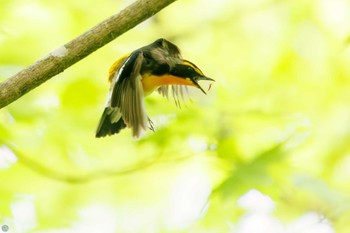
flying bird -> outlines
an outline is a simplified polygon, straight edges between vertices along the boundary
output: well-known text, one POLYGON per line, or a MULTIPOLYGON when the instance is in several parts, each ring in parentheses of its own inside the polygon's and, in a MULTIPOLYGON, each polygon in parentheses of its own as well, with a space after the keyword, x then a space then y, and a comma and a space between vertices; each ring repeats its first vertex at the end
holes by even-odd
POLYGON ((179 102, 179 97, 183 97, 188 85, 198 88, 205 94, 207 94, 197 82, 201 80, 214 81, 213 79, 206 77, 200 69, 196 65, 189 61, 182 58, 179 48, 171 42, 161 38, 150 44, 140 48, 122 57, 113 64, 109 71, 109 76, 110 88, 105 107, 97 128, 96 133, 97 138, 118 133, 126 127, 131 128, 133 137, 139 138, 145 130, 149 129, 153 130, 153 124, 147 115, 143 98, 147 96, 156 90, 163 96, 168 97, 170 89, 176 102, 179 102))

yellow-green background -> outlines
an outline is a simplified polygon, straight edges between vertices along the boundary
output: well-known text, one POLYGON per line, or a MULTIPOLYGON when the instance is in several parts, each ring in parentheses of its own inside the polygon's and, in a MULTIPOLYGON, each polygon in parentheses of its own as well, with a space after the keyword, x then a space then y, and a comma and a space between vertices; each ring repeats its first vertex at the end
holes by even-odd
MULTIPOLYGON (((196 232, 277 232, 313 232, 317 233, 348 232, 350 215, 350 3, 346 0, 179 0, 158 14, 110 43, 0 111, 0 224, 9 226, 9 232, 196 232), (146 108, 157 129, 155 133, 149 132, 140 140, 132 139, 130 130, 124 130, 118 135, 100 139, 94 138, 94 130, 102 112, 108 89, 107 76, 109 66, 119 57, 160 37, 166 38, 180 47, 184 57, 199 66, 206 75, 216 80, 207 96, 196 90, 191 90, 191 100, 179 110, 172 99, 167 100, 155 93, 146 99, 146 108), (242 196, 246 197, 255 193, 248 203, 254 207, 248 208, 241 204, 242 196), (274 206, 267 210, 261 207, 273 202, 274 206)), ((4 80, 128 5, 133 1, 91 0, 0 0, 0 81, 4 80)))

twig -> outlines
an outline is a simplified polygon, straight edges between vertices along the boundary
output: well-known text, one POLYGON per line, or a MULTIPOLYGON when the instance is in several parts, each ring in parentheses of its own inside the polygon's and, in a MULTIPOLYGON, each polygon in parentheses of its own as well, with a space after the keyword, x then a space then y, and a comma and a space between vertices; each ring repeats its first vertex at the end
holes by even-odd
POLYGON ((21 97, 25 94, 43 83, 93 52, 98 49, 158 12, 165 7, 176 0, 138 0, 117 14, 110 17, 71 41, 67 43, 18 73, 4 81, 0 85, 0 109, 6 106, 21 97))
POLYGON ((56 170, 51 167, 46 166, 35 160, 28 157, 9 143, 4 143, 17 157, 22 164, 31 170, 38 174, 50 179, 67 183, 74 184, 81 184, 88 183, 93 181, 117 176, 126 175, 133 173, 139 172, 148 168, 158 163, 164 154, 163 150, 160 150, 159 153, 152 158, 148 158, 133 165, 124 168, 112 169, 104 169, 93 171, 83 174, 72 174, 68 172, 63 172, 56 170))

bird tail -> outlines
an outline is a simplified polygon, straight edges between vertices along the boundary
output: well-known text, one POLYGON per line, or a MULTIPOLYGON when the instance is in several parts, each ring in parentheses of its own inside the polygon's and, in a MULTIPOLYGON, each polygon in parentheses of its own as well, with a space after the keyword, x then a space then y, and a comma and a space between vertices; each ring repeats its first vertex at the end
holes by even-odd
POLYGON ((96 138, 104 137, 108 135, 116 134, 120 132, 120 130, 124 129, 126 126, 123 119, 122 119, 120 111, 118 108, 106 107, 102 115, 96 131, 96 138))

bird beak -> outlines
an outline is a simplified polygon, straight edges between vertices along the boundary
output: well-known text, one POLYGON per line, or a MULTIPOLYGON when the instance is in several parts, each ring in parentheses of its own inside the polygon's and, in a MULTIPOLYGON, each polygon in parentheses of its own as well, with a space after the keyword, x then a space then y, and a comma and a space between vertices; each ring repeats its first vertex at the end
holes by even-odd
POLYGON ((192 80, 193 84, 198 88, 205 94, 206 94, 206 93, 203 88, 199 85, 197 81, 203 80, 206 81, 211 81, 215 82, 215 80, 208 77, 202 76, 198 76, 193 79, 192 80))

